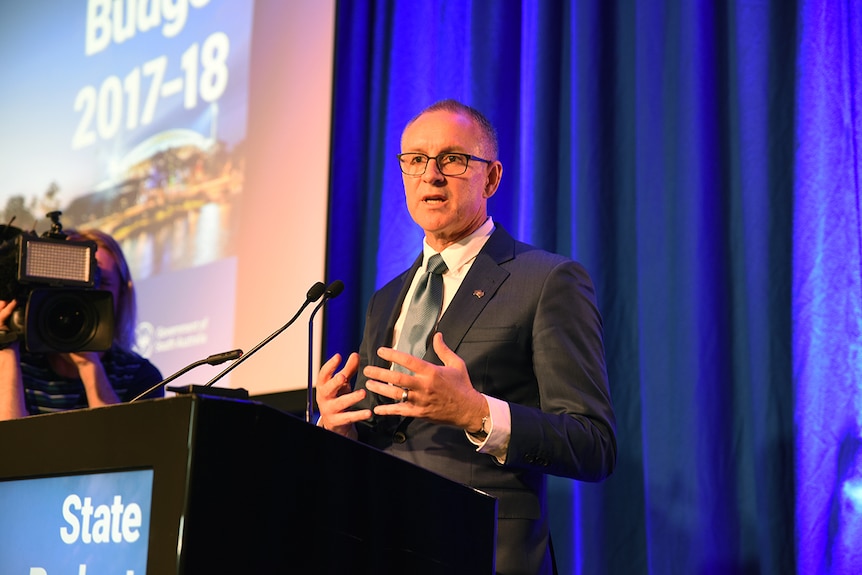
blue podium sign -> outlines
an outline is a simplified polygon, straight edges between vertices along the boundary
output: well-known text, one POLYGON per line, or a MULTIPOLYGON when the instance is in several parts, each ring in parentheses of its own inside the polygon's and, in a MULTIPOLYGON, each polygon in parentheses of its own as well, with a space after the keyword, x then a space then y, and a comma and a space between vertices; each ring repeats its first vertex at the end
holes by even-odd
POLYGON ((86 575, 107 574, 142 575, 146 573, 152 495, 153 473, 151 469, 120 471, 0 481, 0 573, 28 575, 86 575))

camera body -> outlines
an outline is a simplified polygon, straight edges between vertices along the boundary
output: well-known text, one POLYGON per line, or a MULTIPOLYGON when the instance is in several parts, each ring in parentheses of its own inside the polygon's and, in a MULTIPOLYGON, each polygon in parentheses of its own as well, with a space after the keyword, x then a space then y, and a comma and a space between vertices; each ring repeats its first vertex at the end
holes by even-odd
POLYGON ((10 226, 0 226, 0 300, 17 300, 17 306, 6 326, 8 330, 0 336, 0 342, 22 341, 30 352, 59 352, 102 351, 110 348, 113 340, 114 324, 112 294, 107 291, 95 289, 98 273, 95 254, 97 249, 95 242, 68 240, 62 232, 40 237, 10 226))

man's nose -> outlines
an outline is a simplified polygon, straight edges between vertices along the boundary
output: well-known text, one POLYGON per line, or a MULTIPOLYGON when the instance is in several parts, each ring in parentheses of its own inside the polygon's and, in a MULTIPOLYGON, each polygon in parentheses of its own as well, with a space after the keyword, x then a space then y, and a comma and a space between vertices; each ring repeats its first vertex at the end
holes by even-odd
POLYGON ((437 161, 437 157, 430 157, 427 163, 425 172, 423 175, 423 180, 428 181, 436 181, 444 178, 444 176, 440 170, 437 161), (432 167, 432 160, 434 161, 433 168, 432 167))

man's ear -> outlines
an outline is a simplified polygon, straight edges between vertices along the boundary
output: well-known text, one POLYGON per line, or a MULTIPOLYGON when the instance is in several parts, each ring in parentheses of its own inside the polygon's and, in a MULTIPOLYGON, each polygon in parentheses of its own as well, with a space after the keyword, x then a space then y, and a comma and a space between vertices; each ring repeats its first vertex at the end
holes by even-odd
POLYGON ((502 164, 498 161, 496 161, 491 164, 486 181, 483 194, 486 199, 489 198, 495 194, 499 186, 502 175, 502 164))

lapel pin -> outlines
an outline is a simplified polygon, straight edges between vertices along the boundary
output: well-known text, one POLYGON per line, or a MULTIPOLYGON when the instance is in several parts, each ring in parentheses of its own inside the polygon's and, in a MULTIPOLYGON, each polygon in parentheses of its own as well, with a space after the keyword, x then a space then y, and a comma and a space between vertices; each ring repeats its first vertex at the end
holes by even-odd
POLYGON ((482 298, 485 294, 486 293, 482 290, 475 290, 473 293, 474 296, 478 298, 482 298))

